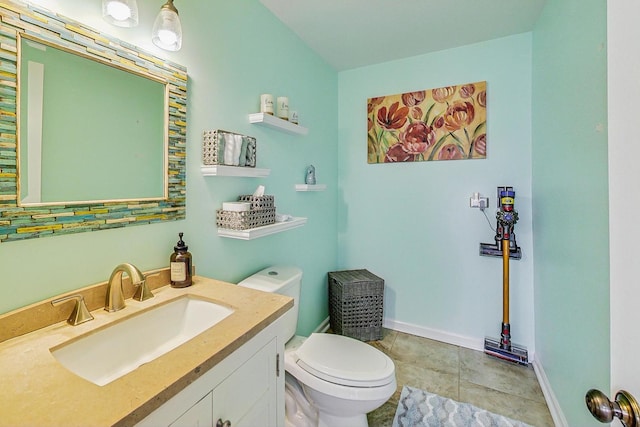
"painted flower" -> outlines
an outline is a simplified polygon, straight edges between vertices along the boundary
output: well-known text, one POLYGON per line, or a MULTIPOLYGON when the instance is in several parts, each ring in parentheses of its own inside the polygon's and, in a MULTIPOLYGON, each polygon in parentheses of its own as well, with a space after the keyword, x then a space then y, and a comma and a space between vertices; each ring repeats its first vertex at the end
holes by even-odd
POLYGON ((402 143, 396 143, 389 148, 385 155, 384 161, 385 163, 396 162, 410 162, 414 160, 413 154, 407 152, 404 147, 402 143))
POLYGON ((411 107, 418 105, 424 101, 426 95, 424 91, 420 91, 416 92, 411 92, 402 94, 401 98, 404 105, 411 107))
POLYGON ((485 135, 484 133, 475 138, 475 139, 473 143, 474 149, 474 151, 478 154, 482 156, 486 156, 486 133, 485 135))
POLYGON ((416 154, 424 153, 430 146, 434 144, 436 137, 435 132, 432 127, 423 122, 414 122, 409 125, 405 131, 401 133, 399 139, 407 153, 416 154))
POLYGON ((409 112, 409 108, 405 106, 399 108, 399 102, 395 102, 390 106, 388 112, 386 106, 381 107, 378 111, 377 118, 378 123, 383 127, 388 130, 392 130, 399 129, 403 127, 407 120, 407 116, 409 112))
POLYGON ((442 148, 438 156, 438 160, 456 160, 465 158, 463 154, 458 146, 454 144, 448 144, 442 148))
POLYGON ((449 99, 455 94, 456 86, 449 86, 440 88, 432 89, 432 96, 434 100, 440 103, 444 103, 449 99))
POLYGON ((417 120, 421 120, 423 115, 423 112, 421 108, 417 106, 415 106, 411 108, 411 113, 410 113, 412 118, 417 120))
POLYGON ((486 90, 482 90, 484 91, 479 92, 477 96, 477 100, 480 106, 487 108, 486 107, 486 90))
POLYGON ((473 120, 475 116, 475 111, 473 106, 470 102, 464 101, 457 101, 448 107, 444 115, 444 126, 448 131, 452 132, 469 125, 473 120))
POLYGON ((384 99, 384 97, 376 97, 368 99, 368 104, 367 108, 368 110, 368 114, 372 112, 384 99))
POLYGON ((445 121, 443 116, 438 116, 433 122, 433 126, 438 129, 442 128, 444 124, 445 121))
POLYGON ((472 97, 475 92, 475 85, 471 84, 468 84, 461 86, 459 92, 461 97, 464 98, 468 98, 472 97))

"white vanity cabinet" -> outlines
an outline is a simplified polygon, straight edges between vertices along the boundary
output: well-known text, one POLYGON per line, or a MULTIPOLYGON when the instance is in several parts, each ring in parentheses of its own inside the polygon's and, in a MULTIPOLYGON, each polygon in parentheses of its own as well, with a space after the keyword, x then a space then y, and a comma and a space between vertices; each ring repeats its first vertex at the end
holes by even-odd
POLYGON ((181 427, 204 426, 211 426, 213 422, 213 417, 212 392, 210 392, 198 402, 190 408, 170 425, 172 427, 181 427))
POLYGON ((140 422, 136 426, 163 426, 180 427, 229 426, 233 427, 284 426, 284 368, 283 363, 284 341, 278 333, 281 328, 279 319, 235 351, 140 422))
POLYGON ((273 426, 277 425, 276 412, 277 401, 276 396, 276 381, 278 373, 277 348, 275 338, 255 354, 237 370, 214 389, 212 394, 214 426, 218 419, 224 422, 228 420, 233 427, 254 427, 260 425, 268 425, 273 426))

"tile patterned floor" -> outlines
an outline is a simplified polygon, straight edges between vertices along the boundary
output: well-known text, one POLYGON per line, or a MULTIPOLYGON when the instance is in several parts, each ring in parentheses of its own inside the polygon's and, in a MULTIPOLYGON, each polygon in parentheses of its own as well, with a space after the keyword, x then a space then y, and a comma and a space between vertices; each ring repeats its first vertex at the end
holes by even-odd
POLYGON ((536 427, 553 427, 554 424, 532 367, 525 367, 491 357, 480 352, 400 332, 385 329, 383 339, 368 343, 382 351, 395 361, 398 389, 388 402, 380 408, 368 414, 370 427, 391 427, 403 384, 415 387, 462 402, 466 402, 498 414, 522 421, 536 427))

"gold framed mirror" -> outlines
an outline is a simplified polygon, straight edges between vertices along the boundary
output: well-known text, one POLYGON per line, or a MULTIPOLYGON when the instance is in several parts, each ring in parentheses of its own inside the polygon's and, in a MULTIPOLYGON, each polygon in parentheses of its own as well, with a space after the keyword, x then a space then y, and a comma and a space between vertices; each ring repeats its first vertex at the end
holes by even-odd
POLYGON ((153 56, 129 44, 95 31, 79 23, 44 9, 14 1, 1 3, 0 42, 0 242, 136 225, 184 218, 186 201, 186 130, 187 74, 185 67, 153 56), (45 51, 58 55, 72 55, 62 60, 63 68, 58 74, 90 80, 85 68, 97 68, 95 79, 102 90, 84 97, 85 105, 70 96, 73 91, 87 92, 90 85, 79 88, 57 82, 52 86, 58 90, 38 90, 45 66, 49 80, 55 73, 56 65, 40 58, 45 51), (28 153, 39 153, 26 133, 34 126, 39 132, 41 153, 32 159, 28 153), (103 111, 98 108, 98 97, 113 94, 114 98, 103 111), (135 105, 122 116, 110 115, 124 103, 135 105), (58 132, 66 145, 48 145, 58 132), (132 87, 145 86, 147 91, 134 96, 132 87), (103 122, 89 117, 87 111, 96 112, 95 117, 106 118, 103 122), (72 111, 67 115, 57 116, 60 109, 72 111), (124 87, 125 92, 116 93, 115 87, 124 87), (28 67, 35 64, 35 72, 29 73, 28 67), (140 131, 149 124, 150 133, 140 131), (68 67, 82 67, 81 72, 68 67), (31 189, 35 182, 39 192, 31 189), (134 136, 128 140, 125 134, 134 136))

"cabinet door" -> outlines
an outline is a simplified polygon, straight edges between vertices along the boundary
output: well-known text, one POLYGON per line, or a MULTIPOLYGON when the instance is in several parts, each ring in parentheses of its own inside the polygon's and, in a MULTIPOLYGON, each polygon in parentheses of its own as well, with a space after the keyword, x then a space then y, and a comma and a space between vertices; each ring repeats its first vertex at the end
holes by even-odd
POLYGON ((241 366, 216 387, 213 391, 213 419, 214 425, 219 418, 222 422, 229 420, 234 427, 276 426, 277 417, 276 410, 277 401, 276 382, 276 359, 277 351, 276 340, 274 339, 263 347, 241 366))
POLYGON ((209 427, 213 425, 212 410, 212 393, 209 393, 189 409, 171 424, 170 427, 209 427))

